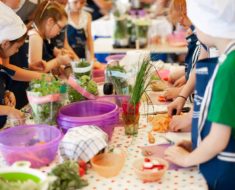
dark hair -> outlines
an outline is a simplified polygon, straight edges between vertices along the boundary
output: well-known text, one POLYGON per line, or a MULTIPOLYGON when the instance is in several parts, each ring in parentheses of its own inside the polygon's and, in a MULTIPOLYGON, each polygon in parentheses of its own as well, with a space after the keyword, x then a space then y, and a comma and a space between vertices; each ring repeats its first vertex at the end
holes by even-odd
POLYGON ((53 18, 55 22, 63 19, 64 18, 68 18, 68 17, 65 10, 64 10, 63 6, 62 6, 58 3, 54 1, 43 1, 43 2, 39 4, 34 14, 33 22, 35 23, 37 27, 41 27, 44 21, 49 18, 53 18))

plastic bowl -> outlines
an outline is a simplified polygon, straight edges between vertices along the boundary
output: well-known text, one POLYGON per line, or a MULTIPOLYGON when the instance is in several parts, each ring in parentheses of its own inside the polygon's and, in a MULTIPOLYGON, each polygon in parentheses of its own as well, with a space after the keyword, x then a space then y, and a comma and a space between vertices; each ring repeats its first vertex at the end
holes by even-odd
POLYGON ((38 168, 46 165, 53 161, 56 155, 58 148, 59 143, 62 137, 62 133, 56 127, 45 125, 24 125, 19 127, 10 128, 0 132, 0 150, 4 158, 8 164, 12 164, 17 161, 28 161, 31 163, 31 167, 38 168))
POLYGON ((91 161, 92 168, 100 175, 107 178, 113 177, 119 174, 119 173, 124 165, 125 161, 125 153, 123 152, 119 153, 105 153, 99 154, 92 158, 91 161))
POLYGON ((124 56, 127 54, 113 54, 115 55, 110 55, 106 57, 106 61, 108 62, 113 61, 119 61, 124 58, 124 56))
POLYGON ((34 169, 26 168, 8 167, 10 168, 1 168, 0 174, 0 178, 2 178, 8 181, 26 181, 30 180, 36 183, 40 183, 42 181, 46 180, 46 175, 39 171, 34 169))
POLYGON ((76 102, 63 107, 59 110, 58 116, 57 118, 57 122, 60 128, 66 133, 69 128, 85 125, 95 125, 99 127, 105 132, 108 134, 109 138, 111 138, 114 128, 114 126, 118 123, 119 119, 119 113, 118 106, 112 103, 103 101, 92 100, 88 100, 86 101, 76 102))
POLYGON ((143 170, 143 168, 144 158, 138 159, 134 161, 133 166, 135 172, 138 178, 145 182, 152 182, 161 180, 161 179, 164 175, 169 166, 168 162, 166 160, 156 157, 150 159, 153 159, 158 160, 159 163, 164 165, 165 167, 161 170, 156 171, 154 170, 143 170))

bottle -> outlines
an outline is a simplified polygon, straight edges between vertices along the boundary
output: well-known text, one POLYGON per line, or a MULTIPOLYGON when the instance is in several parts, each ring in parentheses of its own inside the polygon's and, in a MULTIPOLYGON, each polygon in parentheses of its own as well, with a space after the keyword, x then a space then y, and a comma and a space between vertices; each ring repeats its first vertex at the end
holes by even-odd
POLYGON ((108 82, 104 84, 103 89, 103 94, 108 95, 114 94, 113 93, 113 84, 109 82, 108 82))

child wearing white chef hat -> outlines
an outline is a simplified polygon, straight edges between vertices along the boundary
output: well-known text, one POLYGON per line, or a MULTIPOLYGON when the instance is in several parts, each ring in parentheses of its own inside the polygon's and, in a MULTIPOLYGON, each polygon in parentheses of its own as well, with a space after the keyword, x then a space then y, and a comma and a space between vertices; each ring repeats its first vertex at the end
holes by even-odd
POLYGON ((193 24, 195 25, 198 38, 205 44, 210 47, 214 47, 218 48, 220 56, 219 63, 216 67, 212 76, 206 88, 206 91, 201 105, 200 114, 197 127, 192 130, 192 143, 193 151, 188 148, 190 144, 186 142, 180 143, 176 146, 169 148, 165 153, 168 160, 182 166, 188 166, 199 165, 200 172, 204 175, 210 189, 217 190, 225 189, 228 190, 235 190, 235 182, 234 178, 235 174, 235 111, 234 107, 235 103, 235 90, 234 86, 235 76, 235 4, 234 0, 187 0, 187 5, 188 15, 193 24))
MULTIPOLYGON (((4 3, 0 2, 0 58, 6 59, 7 58, 17 52, 19 48, 23 43, 25 39, 27 30, 26 27, 20 18, 7 6, 4 3)), ((14 97, 10 97, 6 98, 6 92, 8 89, 9 82, 11 77, 16 73, 12 70, 4 67, 5 66, 0 65, 0 116, 0 128, 4 125, 6 120, 6 116, 12 117, 13 118, 20 119, 23 117, 23 113, 20 111, 14 108, 14 103, 12 104, 14 97)))

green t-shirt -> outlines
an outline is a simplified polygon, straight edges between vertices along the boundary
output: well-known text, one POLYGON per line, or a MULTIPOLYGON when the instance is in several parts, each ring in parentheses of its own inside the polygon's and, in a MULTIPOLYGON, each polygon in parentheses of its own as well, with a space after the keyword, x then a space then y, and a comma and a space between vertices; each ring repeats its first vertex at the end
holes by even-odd
POLYGON ((233 50, 233 51, 229 53, 224 61, 219 67, 218 72, 215 78, 212 94, 212 97, 208 113, 208 119, 209 121, 229 126, 232 128, 232 133, 234 138, 235 136, 235 50, 233 50))

